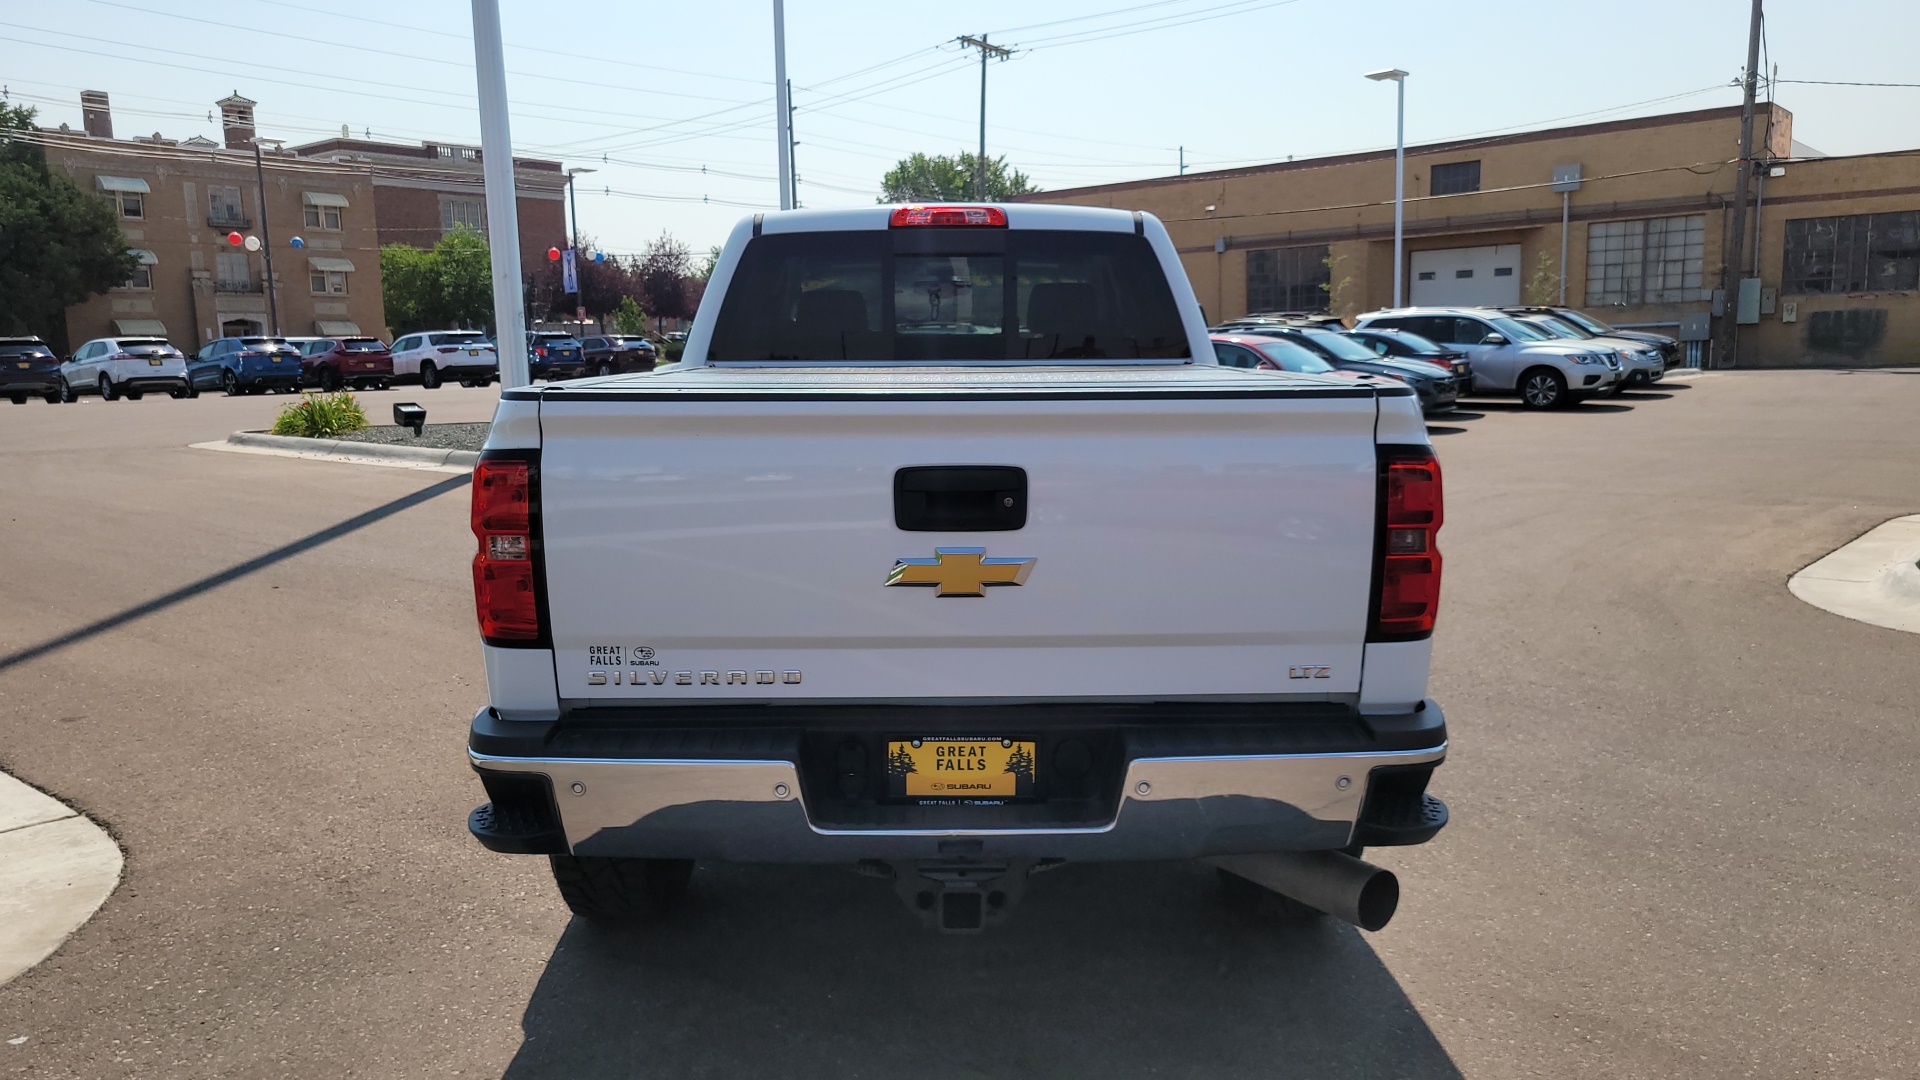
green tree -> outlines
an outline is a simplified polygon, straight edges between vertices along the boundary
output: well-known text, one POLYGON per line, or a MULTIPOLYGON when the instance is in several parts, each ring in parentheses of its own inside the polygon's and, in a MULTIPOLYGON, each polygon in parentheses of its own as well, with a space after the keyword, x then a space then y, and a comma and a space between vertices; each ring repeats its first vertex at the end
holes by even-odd
POLYGON ((645 333, 647 316, 631 296, 622 297, 613 314, 613 320, 617 333, 624 335, 639 335, 645 333))
MULTIPOLYGON (((978 158, 972 152, 963 151, 953 156, 917 153, 899 162, 882 177, 880 203, 970 200, 975 198, 974 174, 978 158)), ((1040 190, 1025 174, 1008 166, 1004 156, 986 160, 986 199, 996 201, 1015 195, 1034 193, 1040 190)))
POLYGON ((380 252, 384 302, 389 326, 397 333, 449 327, 490 327, 494 319, 490 255, 486 239, 470 227, 456 226, 429 251, 402 244, 384 245, 380 252))
POLYGON ((49 172, 42 147, 29 140, 35 131, 33 108, 0 105, 0 332, 37 334, 65 350, 65 309, 125 282, 133 275, 138 262, 129 251, 112 204, 49 172))

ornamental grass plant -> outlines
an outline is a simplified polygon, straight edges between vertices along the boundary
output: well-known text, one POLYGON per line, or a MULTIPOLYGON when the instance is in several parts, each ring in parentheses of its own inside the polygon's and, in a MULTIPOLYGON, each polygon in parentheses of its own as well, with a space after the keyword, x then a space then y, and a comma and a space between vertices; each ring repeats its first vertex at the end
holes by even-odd
POLYGON ((284 406, 270 430, 277 435, 317 438, 328 438, 364 429, 369 424, 361 406, 351 393, 340 392, 331 394, 305 393, 300 400, 284 406))

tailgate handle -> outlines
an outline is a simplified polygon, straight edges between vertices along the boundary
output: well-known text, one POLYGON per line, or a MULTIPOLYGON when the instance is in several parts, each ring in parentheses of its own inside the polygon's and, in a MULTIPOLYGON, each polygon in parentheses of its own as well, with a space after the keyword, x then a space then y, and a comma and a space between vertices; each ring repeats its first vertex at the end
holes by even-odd
POLYGON ((1027 479, 1025 471, 1019 467, 970 465, 966 466, 923 466, 898 469, 894 479, 894 506, 896 527, 905 531, 1009 531, 1023 528, 1027 511, 1027 479))

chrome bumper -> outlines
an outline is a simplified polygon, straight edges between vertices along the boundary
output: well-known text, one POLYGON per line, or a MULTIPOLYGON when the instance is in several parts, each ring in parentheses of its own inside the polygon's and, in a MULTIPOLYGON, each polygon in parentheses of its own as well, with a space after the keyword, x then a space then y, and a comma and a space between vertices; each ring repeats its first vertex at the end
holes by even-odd
POLYGON ((1142 860, 1345 847, 1353 841, 1374 768, 1438 764, 1447 752, 1445 742, 1425 749, 1352 753, 1136 758, 1126 768, 1120 806, 1111 821, 1089 826, 1018 829, 914 828, 822 828, 808 814, 796 765, 788 760, 681 760, 504 757, 469 751, 472 766, 484 773, 543 775, 549 779, 566 847, 576 855, 710 859, 741 862, 849 862, 864 859, 927 859, 953 855, 1058 858, 1078 860, 1142 860))

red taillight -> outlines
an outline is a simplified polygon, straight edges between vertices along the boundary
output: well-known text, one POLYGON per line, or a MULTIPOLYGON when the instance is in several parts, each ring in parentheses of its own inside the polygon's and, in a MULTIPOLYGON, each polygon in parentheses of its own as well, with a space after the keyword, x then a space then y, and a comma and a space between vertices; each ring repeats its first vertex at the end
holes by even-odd
POLYGON ((1431 635, 1437 614, 1443 562, 1437 544, 1437 534, 1443 522, 1442 471, 1430 447, 1390 445, 1380 447, 1379 474, 1381 517, 1375 587, 1377 603, 1368 634, 1368 641, 1414 640, 1431 635))
POLYGON ((890 225, 894 227, 913 226, 975 226, 1004 227, 1008 224, 1005 212, 997 207, 937 206, 909 206, 896 209, 891 216, 890 225))
POLYGON ((534 350, 534 354, 536 357, 545 358, 548 352, 547 348, 543 346, 537 346, 534 350))
POLYGON ((479 545, 473 564, 476 610, 483 638, 490 644, 524 644, 543 640, 534 553, 532 490, 534 470, 531 461, 521 458, 483 458, 476 466, 472 481, 471 526, 479 545))

